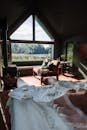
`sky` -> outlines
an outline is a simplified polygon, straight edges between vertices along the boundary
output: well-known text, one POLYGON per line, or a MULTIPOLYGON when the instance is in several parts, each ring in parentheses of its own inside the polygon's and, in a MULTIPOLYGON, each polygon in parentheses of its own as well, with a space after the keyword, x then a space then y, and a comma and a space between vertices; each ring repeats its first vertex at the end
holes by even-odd
MULTIPOLYGON (((10 37, 11 39, 20 40, 32 40, 33 38, 32 37, 33 35, 32 31, 33 33, 32 28, 32 16, 31 16, 16 30, 10 37)), ((52 40, 47 34, 36 20, 35 21, 35 29, 36 31, 35 36, 37 41, 52 41, 52 40)))

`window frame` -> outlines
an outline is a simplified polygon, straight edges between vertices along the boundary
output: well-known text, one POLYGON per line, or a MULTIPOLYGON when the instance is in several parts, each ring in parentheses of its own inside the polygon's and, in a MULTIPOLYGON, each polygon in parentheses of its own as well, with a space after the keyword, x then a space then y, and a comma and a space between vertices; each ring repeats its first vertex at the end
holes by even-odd
MULTIPOLYGON (((31 43, 38 44, 36 43, 41 44, 51 44, 56 45, 54 44, 55 42, 55 41, 53 37, 50 32, 47 31, 47 29, 45 30, 47 33, 47 35, 49 33, 50 34, 51 38, 50 36, 51 40, 50 42, 49 40, 47 41, 40 40, 42 41, 39 40, 38 42, 35 38, 35 32, 36 34, 35 27, 35 21, 37 18, 39 23, 40 21, 40 25, 42 23, 42 25, 44 25, 40 20, 36 15, 32 15, 32 22, 33 20, 32 24, 33 36, 32 35, 33 39, 34 40, 20 40, 14 39, 10 39, 10 48, 11 48, 11 44, 14 43, 19 43, 17 44, 22 43, 27 43, 25 44, 29 43, 33 44, 31 43)), ((39 61, 35 62, 37 61, 33 62, 31 60, 32 64, 37 64, 35 63, 39 64, 40 63, 41 64, 43 62, 39 61)), ((54 58, 54 47, 53 49, 52 56, 53 54, 52 58, 54 58)), ((11 49, 11 52, 10 57, 11 57, 12 51, 11 49)), ((28 65, 30 63, 31 64, 29 60, 28 65)), ((44 29, 43 26, 41 27, 44 29)), ((28 62, 26 61, 25 61, 26 63, 28 62)), ((44 27, 46 28, 45 25, 44 27)), ((10 58, 10 59, 11 59, 12 58, 10 58)), ((48 35, 48 36, 49 36, 49 35, 48 35)))

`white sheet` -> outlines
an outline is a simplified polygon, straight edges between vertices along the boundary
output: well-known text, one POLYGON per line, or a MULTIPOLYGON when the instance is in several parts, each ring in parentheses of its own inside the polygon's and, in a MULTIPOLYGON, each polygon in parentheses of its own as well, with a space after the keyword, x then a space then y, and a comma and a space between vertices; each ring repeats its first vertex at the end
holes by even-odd
POLYGON ((25 83, 21 80, 19 85, 19 82, 18 84, 18 88, 13 91, 9 93, 9 95, 11 98, 10 104, 9 104, 11 116, 11 126, 12 126, 11 130, 72 130, 72 127, 68 124, 67 124, 65 120, 61 118, 56 110, 51 105, 53 100, 61 96, 68 90, 71 88, 77 88, 82 87, 83 84, 83 87, 87 88, 87 83, 81 84, 81 86, 80 86, 78 82, 77 83, 69 82, 63 82, 65 81, 60 82, 60 81, 55 84, 47 86, 46 86, 43 88, 38 88, 33 86, 29 86, 29 85, 25 83))
POLYGON ((11 130, 71 130, 71 126, 70 128, 69 125, 65 122, 67 121, 65 121, 59 117, 58 113, 50 106, 46 103, 36 103, 32 100, 31 99, 27 99, 23 101, 18 101, 20 100, 13 99, 11 106, 10 113, 11 111, 11 126, 12 126, 11 130))

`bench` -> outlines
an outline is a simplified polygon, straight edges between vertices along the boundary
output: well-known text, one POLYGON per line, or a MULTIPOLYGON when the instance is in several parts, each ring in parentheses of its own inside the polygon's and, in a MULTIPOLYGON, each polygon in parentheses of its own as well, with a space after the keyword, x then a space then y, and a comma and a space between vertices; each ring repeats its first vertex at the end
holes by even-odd
POLYGON ((18 66, 17 69, 18 76, 22 77, 23 76, 28 76, 33 75, 33 67, 31 66, 18 66))

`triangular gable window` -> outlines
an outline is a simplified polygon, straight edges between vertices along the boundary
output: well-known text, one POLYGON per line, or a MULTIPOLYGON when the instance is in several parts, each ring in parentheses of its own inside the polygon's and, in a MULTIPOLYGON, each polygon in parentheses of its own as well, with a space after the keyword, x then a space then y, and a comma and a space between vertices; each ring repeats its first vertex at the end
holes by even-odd
POLYGON ((16 30, 10 37, 11 39, 16 40, 29 40, 33 41, 34 38, 36 42, 37 41, 54 41, 54 40, 50 34, 45 27, 35 15, 35 25, 34 27, 33 25, 33 17, 31 16, 16 30), (33 26, 34 28, 35 30, 33 33, 33 26), (32 37, 35 36, 35 38, 32 37), (34 35, 32 34, 35 33, 34 35))
POLYGON ((46 28, 36 16, 35 19, 35 40, 38 41, 54 41, 51 35, 46 28))
POLYGON ((20 26, 10 37, 11 39, 18 40, 32 40, 33 39, 33 35, 32 24, 32 16, 31 16, 26 20, 25 21, 21 26, 20 24, 20 26))

